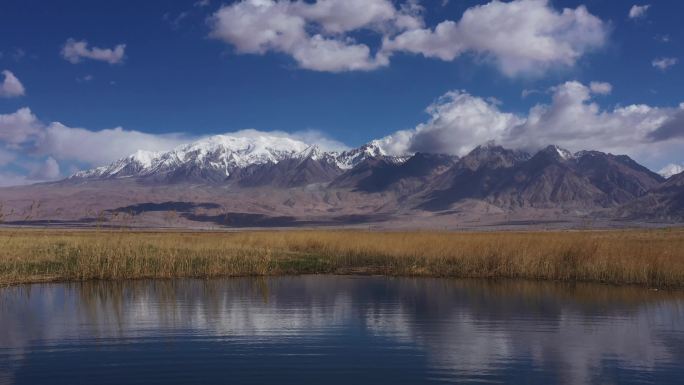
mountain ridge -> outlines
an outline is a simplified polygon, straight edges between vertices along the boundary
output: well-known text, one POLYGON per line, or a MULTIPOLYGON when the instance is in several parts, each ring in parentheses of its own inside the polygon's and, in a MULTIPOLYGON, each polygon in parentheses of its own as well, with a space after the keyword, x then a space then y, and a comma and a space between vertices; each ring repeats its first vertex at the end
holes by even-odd
POLYGON ((30 211, 31 215, 15 216, 16 223, 40 220, 52 221, 56 219, 90 224, 95 219, 91 213, 100 212, 121 215, 126 207, 157 207, 153 211, 135 214, 144 223, 160 224, 161 207, 168 209, 165 215, 180 214, 186 226, 221 225, 243 223, 283 225, 327 224, 332 225, 378 222, 403 226, 412 223, 416 226, 452 226, 457 223, 533 223, 548 221, 555 223, 579 223, 588 219, 605 221, 664 220, 670 222, 684 221, 684 190, 683 173, 666 179, 626 156, 586 150, 573 153, 558 146, 550 145, 533 153, 503 147, 492 142, 478 146, 462 157, 419 152, 406 156, 393 156, 384 151, 379 140, 345 151, 323 151, 318 147, 290 138, 267 136, 243 138, 224 135, 207 138, 164 152, 138 152, 105 166, 76 173, 65 180, 38 185, 0 189, 0 202, 15 212, 30 211), (39 211, 35 212, 35 201, 43 202, 39 211), (244 218, 261 218, 252 223, 244 218))
POLYGON ((80 171, 66 178, 70 180, 133 177, 143 178, 170 174, 172 177, 182 171, 181 175, 190 176, 199 174, 214 182, 228 179, 235 171, 257 165, 276 164, 285 160, 310 159, 334 165, 341 170, 350 169, 369 157, 385 157, 401 161, 401 157, 388 156, 374 140, 358 148, 341 151, 323 151, 316 145, 312 145, 295 139, 279 136, 260 135, 248 136, 226 135, 214 135, 164 152, 156 152, 140 150, 130 156, 122 158, 107 165, 87 170, 80 171))

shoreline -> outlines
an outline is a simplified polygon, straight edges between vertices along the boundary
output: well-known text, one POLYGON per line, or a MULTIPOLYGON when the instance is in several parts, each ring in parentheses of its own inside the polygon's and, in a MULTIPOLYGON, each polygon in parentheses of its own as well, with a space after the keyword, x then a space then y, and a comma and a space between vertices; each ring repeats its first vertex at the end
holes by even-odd
POLYGON ((0 282, 0 290, 10 288, 34 285, 90 283, 116 283, 158 281, 193 280, 205 281, 237 279, 246 279, 304 277, 310 276, 319 277, 355 277, 359 278, 372 277, 406 279, 438 279, 464 281, 482 281, 494 284, 510 283, 533 284, 580 285, 607 288, 624 289, 628 288, 652 292, 675 293, 684 294, 684 286, 653 287, 638 283, 616 283, 596 281, 564 280, 536 279, 532 278, 495 276, 491 277, 469 277, 426 275, 398 275, 373 272, 324 272, 322 273, 289 273, 266 275, 231 275, 197 276, 152 277, 118 278, 113 279, 101 278, 90 278, 81 280, 44 277, 40 279, 17 282, 0 282))
POLYGON ((300 275, 304 274, 377 275, 399 277, 473 278, 592 283, 662 289, 684 289, 684 229, 547 231, 475 232, 419 231, 366 232, 349 230, 304 230, 274 231, 270 230, 226 232, 96 230, 48 229, 4 229, 0 233, 0 287, 20 284, 98 280, 245 277, 300 275))

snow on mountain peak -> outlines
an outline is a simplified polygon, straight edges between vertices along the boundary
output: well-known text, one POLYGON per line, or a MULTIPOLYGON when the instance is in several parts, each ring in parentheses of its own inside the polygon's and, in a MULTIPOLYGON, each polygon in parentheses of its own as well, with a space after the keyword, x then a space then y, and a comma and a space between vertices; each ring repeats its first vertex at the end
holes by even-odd
POLYGON ((143 150, 138 150, 128 158, 131 160, 137 162, 142 166, 146 168, 150 168, 155 158, 161 154, 159 152, 155 152, 143 150))
POLYGON ((276 163, 284 159, 293 157, 311 147, 304 142, 285 137, 260 134, 240 136, 226 134, 207 137, 191 143, 179 146, 168 152, 153 152, 140 150, 130 156, 114 162, 110 165, 76 173, 71 177, 80 178, 91 178, 96 177, 105 178, 149 175, 159 172, 167 172, 180 167, 197 167, 221 172, 228 176, 231 169, 245 167, 253 164, 276 163))
POLYGON ((244 167, 251 164, 275 163, 283 159, 291 157, 307 149, 310 145, 291 138, 261 134, 252 136, 217 135, 188 144, 180 146, 171 151, 181 162, 193 161, 200 164, 208 160, 217 161, 223 165, 230 167, 244 167))
POLYGON ((339 152, 324 152, 316 145, 312 145, 289 137, 247 132, 240 136, 228 134, 211 136, 191 143, 179 146, 167 152, 138 151, 130 156, 114 162, 110 165, 76 173, 71 178, 111 178, 148 176, 169 173, 182 169, 189 173, 193 170, 202 170, 216 176, 228 177, 233 170, 250 166, 270 163, 274 164, 286 159, 303 159, 324 160, 333 164, 342 169, 349 169, 369 157, 387 156, 380 145, 374 141, 355 149, 339 152))
POLYGON ((548 154, 552 154, 562 160, 567 160, 575 158, 574 154, 568 150, 560 147, 556 145, 550 145, 543 149, 542 151, 548 154))

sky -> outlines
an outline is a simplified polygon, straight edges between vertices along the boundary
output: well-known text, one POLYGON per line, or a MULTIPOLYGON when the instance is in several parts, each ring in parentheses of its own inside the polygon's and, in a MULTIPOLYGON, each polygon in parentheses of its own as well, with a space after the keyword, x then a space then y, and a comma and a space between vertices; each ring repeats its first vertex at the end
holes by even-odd
POLYGON ((669 164, 684 164, 684 27, 681 22, 684 2, 664 0, 639 2, 615 0, 516 0, 510 1, 422 0, 179 0, 175 1, 5 0, 0 4, 0 186, 59 179, 81 169, 104 165, 139 150, 162 151, 212 134, 266 132, 300 139, 330 149, 353 148, 376 138, 389 154, 405 154, 420 151, 464 155, 476 146, 492 140, 507 147, 534 151, 551 143, 575 151, 591 149, 628 155, 655 171, 669 164))

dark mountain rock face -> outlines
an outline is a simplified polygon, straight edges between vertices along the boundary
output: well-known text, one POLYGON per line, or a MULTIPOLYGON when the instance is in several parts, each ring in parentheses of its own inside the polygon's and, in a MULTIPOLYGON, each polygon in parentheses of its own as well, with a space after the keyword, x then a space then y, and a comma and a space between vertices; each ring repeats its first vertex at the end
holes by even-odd
POLYGON ((444 209, 459 200, 467 198, 482 199, 501 207, 511 208, 526 207, 555 207, 588 209, 616 206, 642 196, 662 182, 663 178, 625 156, 616 156, 595 151, 573 154, 554 146, 550 146, 529 157, 522 153, 491 146, 487 148, 477 148, 461 159, 458 165, 443 174, 434 182, 423 208, 434 210, 444 209))
POLYGON ((432 180, 425 193, 425 201, 418 207, 429 210, 441 210, 460 200, 469 198, 476 199, 484 199, 492 193, 515 165, 529 159, 529 155, 523 152, 506 149, 502 147, 488 144, 484 146, 479 146, 462 158, 452 167, 432 180))
POLYGON ((619 156, 593 151, 580 152, 575 160, 576 169, 589 179, 592 184, 606 194, 604 204, 608 205, 615 204, 622 204, 644 195, 650 190, 655 188, 664 182, 664 178, 640 165, 628 157, 623 155, 619 156))
POLYGON ((577 172, 569 165, 561 161, 550 161, 544 156, 536 156, 512 169, 510 174, 505 176, 497 190, 490 193, 490 200, 497 205, 513 207, 551 207, 556 206, 589 208, 598 206, 603 194, 588 179, 577 172))
POLYGON ((501 146, 490 144, 479 146, 462 158, 460 163, 462 167, 470 169, 474 171, 480 168, 485 167, 489 169, 508 168, 512 167, 517 164, 530 158, 528 153, 521 151, 506 149, 501 146))
POLYGON ((616 216, 628 218, 656 218, 672 220, 680 220, 684 219, 684 173, 680 173, 669 178, 664 183, 650 191, 645 195, 618 208, 616 216))
POLYGON ((382 157, 368 159, 351 170, 343 174, 331 183, 331 187, 338 188, 349 188, 355 191, 368 192, 380 192, 391 190, 402 196, 414 192, 416 188, 422 186, 432 177, 446 170, 456 163, 457 158, 449 155, 417 153, 403 163, 392 162, 382 157))
POLYGON ((204 168, 193 164, 185 164, 176 168, 163 172, 140 178, 140 179, 149 183, 222 183, 228 180, 228 176, 225 171, 204 168))
POLYGON ((268 164, 255 166, 248 175, 237 175, 235 178, 240 186, 247 187, 254 187, 269 186, 274 187, 287 188, 303 186, 315 183, 327 183, 344 172, 334 164, 325 160, 312 159, 310 156, 304 159, 288 159, 281 161, 276 164, 268 164))
POLYGON ((341 175, 330 183, 330 187, 337 188, 347 188, 355 191, 374 192, 383 190, 391 181, 398 165, 382 157, 366 159, 350 170, 341 175))

